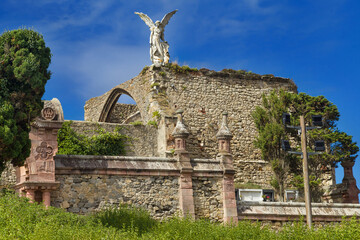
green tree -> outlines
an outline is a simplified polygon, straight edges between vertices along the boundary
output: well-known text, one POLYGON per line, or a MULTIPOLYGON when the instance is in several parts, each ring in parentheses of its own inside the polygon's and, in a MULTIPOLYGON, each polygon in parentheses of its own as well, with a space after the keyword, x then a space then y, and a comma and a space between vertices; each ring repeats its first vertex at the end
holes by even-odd
POLYGON ((278 192, 281 199, 283 199, 283 192, 286 185, 286 178, 290 173, 294 176, 292 184, 301 191, 303 186, 302 169, 302 162, 301 158, 294 155, 287 154, 281 150, 281 139, 290 139, 294 148, 300 147, 300 137, 296 130, 287 129, 283 126, 281 117, 283 112, 289 112, 291 115, 291 125, 299 126, 299 121, 300 115, 304 115, 306 123, 311 124, 311 115, 323 115, 324 128, 313 130, 308 132, 308 141, 309 151, 313 151, 312 147, 315 140, 323 139, 326 143, 327 148, 325 153, 320 155, 312 156, 309 162, 310 174, 310 181, 313 199, 318 200, 323 193, 319 187, 321 180, 321 175, 325 171, 334 167, 336 163, 348 159, 354 161, 359 150, 356 143, 352 142, 352 137, 340 131, 336 128, 336 123, 339 119, 339 113, 336 106, 322 96, 313 97, 303 93, 298 94, 286 92, 282 90, 272 92, 267 96, 263 94, 263 101, 262 106, 258 106, 253 113, 253 117, 259 134, 254 143, 261 150, 263 158, 271 163, 274 174, 271 184, 278 192))
POLYGON ((31 143, 28 136, 30 129, 30 124, 33 119, 40 114, 43 105, 41 99, 45 91, 45 84, 50 78, 50 71, 47 70, 51 60, 50 48, 46 47, 43 37, 35 31, 26 29, 19 29, 5 32, 0 37, 0 172, 3 170, 6 162, 11 161, 13 165, 17 166, 22 165, 26 158, 29 156, 31 143))
POLYGON ((346 133, 338 131, 333 132, 334 137, 333 135, 334 140, 332 146, 331 144, 330 152, 334 162, 340 162, 349 161, 354 162, 358 155, 357 154, 359 150, 359 148, 356 143, 352 141, 352 136, 346 134, 346 133))
POLYGON ((263 159, 270 162, 274 173, 274 177, 271 182, 271 184, 277 191, 281 199, 283 200, 283 196, 285 184, 285 180, 292 164, 297 159, 289 155, 285 154, 281 149, 281 139, 288 139, 287 133, 282 123, 282 113, 287 111, 293 101, 294 95, 281 90, 279 92, 273 91, 267 96, 263 95, 262 102, 262 107, 258 106, 252 114, 255 122, 256 127, 258 130, 258 136, 253 144, 261 150, 263 159))

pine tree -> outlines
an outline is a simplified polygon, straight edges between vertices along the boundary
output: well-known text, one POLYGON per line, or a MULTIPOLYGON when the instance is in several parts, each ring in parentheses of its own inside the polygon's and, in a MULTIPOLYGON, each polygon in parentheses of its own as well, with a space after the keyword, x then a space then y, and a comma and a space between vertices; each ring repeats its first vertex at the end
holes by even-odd
POLYGON ((346 161, 355 161, 359 149, 356 144, 352 141, 352 137, 340 131, 336 128, 336 123, 339 119, 340 115, 336 106, 322 96, 313 97, 303 93, 298 94, 286 92, 284 90, 272 91, 268 96, 263 95, 262 106, 258 106, 253 113, 255 124, 259 134, 253 144, 261 150, 263 159, 270 162, 274 173, 274 177, 271 184, 277 191, 282 201, 286 184, 292 184, 300 190, 303 188, 302 167, 302 161, 300 157, 288 154, 281 150, 281 140, 291 140, 293 148, 300 146, 300 137, 296 130, 286 129, 282 122, 282 113, 287 112, 291 113, 291 125, 298 126, 300 115, 304 115, 306 123, 311 124, 311 115, 323 115, 324 128, 313 130, 308 132, 308 141, 309 151, 313 151, 312 147, 314 142, 321 139, 325 141, 327 148, 324 154, 312 156, 309 162, 310 174, 310 182, 313 198, 318 201, 323 192, 319 187, 321 183, 321 174, 325 170, 335 166, 337 162, 346 161), (290 183, 286 183, 286 179, 289 174, 293 174, 293 181, 290 183))
POLYGON ((43 105, 41 99, 45 91, 45 84, 50 78, 50 72, 47 70, 51 60, 50 48, 46 47, 43 37, 39 34, 32 30, 20 29, 19 30, 7 31, 0 36, 0 172, 4 169, 6 162, 11 161, 14 166, 22 165, 25 160, 29 155, 30 151, 30 142, 29 138, 30 124, 33 119, 40 114, 43 105))

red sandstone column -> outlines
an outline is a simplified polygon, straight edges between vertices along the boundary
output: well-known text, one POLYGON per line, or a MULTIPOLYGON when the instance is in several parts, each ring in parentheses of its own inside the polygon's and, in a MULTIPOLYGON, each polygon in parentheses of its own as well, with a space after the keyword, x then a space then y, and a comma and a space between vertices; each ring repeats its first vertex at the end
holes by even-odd
POLYGON ((35 202, 35 190, 31 189, 27 189, 26 192, 26 197, 31 201, 29 202, 33 202, 31 203, 35 202))
POLYGON ((50 191, 45 190, 44 192, 43 190, 42 196, 43 202, 46 207, 49 207, 51 203, 51 195, 50 191))
MULTIPOLYGON (((29 134, 29 137, 31 141, 31 152, 24 165, 17 168, 17 183, 15 187, 19 193, 24 188, 26 192, 26 196, 32 201, 35 202, 35 196, 34 189, 40 190, 43 189, 55 189, 59 187, 60 183, 55 180, 55 166, 54 157, 58 150, 57 135, 58 131, 61 127, 64 120, 61 104, 58 99, 53 99, 50 101, 45 101, 41 113, 31 125, 31 130, 29 134), (26 189, 32 189, 31 191, 26 189)), ((50 205, 50 192, 43 194, 43 199, 45 202, 45 206, 50 205)))
POLYGON ((227 123, 227 113, 223 113, 223 117, 221 126, 216 136, 218 140, 219 146, 219 155, 223 169, 223 185, 222 183, 223 190, 223 194, 222 192, 223 199, 224 223, 229 224, 233 224, 237 225, 238 221, 237 207, 236 202, 234 182, 234 177, 235 171, 233 167, 233 162, 232 155, 230 149, 230 140, 232 139, 232 135, 228 128, 227 123))
POLYGON ((182 115, 183 111, 179 109, 176 113, 178 114, 178 120, 175 128, 172 134, 175 139, 175 155, 178 160, 180 169, 179 188, 179 196, 180 208, 184 217, 186 216, 195 219, 195 211, 193 194, 192 181, 192 175, 193 169, 190 163, 190 159, 189 154, 186 149, 186 138, 188 137, 189 133, 182 121, 182 115))
POLYGON ((346 185, 347 187, 347 192, 348 193, 344 194, 343 201, 345 203, 359 203, 359 200, 358 195, 360 192, 356 184, 356 180, 353 175, 353 167, 355 163, 354 161, 345 161, 340 163, 343 166, 344 170, 344 177, 342 181, 342 183, 346 185))

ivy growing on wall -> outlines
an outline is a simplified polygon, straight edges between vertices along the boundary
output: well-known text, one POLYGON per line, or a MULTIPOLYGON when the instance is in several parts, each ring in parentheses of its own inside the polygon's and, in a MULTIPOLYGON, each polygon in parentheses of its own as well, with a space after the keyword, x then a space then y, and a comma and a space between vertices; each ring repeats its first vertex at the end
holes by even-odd
POLYGON ((116 128, 113 132, 107 132, 102 128, 100 127, 95 131, 93 136, 89 137, 85 135, 77 133, 71 128, 72 121, 68 121, 63 123, 62 127, 58 133, 58 154, 79 155, 103 155, 114 156, 125 155, 125 148, 129 139, 129 137, 120 133, 120 128, 116 128))

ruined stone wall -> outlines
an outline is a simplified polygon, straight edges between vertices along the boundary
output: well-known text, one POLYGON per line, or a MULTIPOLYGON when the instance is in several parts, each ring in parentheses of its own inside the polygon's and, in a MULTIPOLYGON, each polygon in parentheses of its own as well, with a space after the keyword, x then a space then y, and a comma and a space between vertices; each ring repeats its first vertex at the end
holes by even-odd
POLYGON ((116 128, 120 128, 120 133, 126 135, 130 137, 128 146, 126 148, 126 156, 158 156, 157 149, 157 128, 153 126, 145 125, 132 125, 128 124, 126 125, 110 123, 100 123, 81 121, 73 121, 70 128, 74 129, 76 133, 84 134, 90 136, 94 135, 99 128, 99 127, 104 129, 110 132, 114 131, 116 128))
POLYGON ((3 188, 9 188, 13 187, 16 183, 16 179, 15 168, 11 165, 13 164, 7 163, 6 166, 5 170, 1 173, 0 178, 0 189, 3 188))
POLYGON ((263 188, 267 188, 271 189, 272 188, 270 184, 269 179, 272 179, 273 173, 271 167, 271 166, 268 162, 259 160, 257 161, 240 161, 237 166, 239 166, 238 167, 237 171, 241 173, 237 175, 237 182, 242 183, 246 183, 248 182, 256 184, 262 186, 263 188))
POLYGON ((210 221, 217 222, 222 221, 223 216, 222 191, 222 179, 220 178, 196 177, 192 177, 193 184, 194 202, 195 210, 195 214, 196 218, 203 218, 210 219, 210 221))
MULTIPOLYGON (((256 183, 265 188, 270 188, 270 182, 273 174, 270 165, 262 160, 260 150, 255 148, 253 142, 258 133, 251 115, 257 106, 261 105, 262 95, 269 93, 273 90, 282 88, 288 91, 297 92, 297 88, 292 80, 271 75, 261 75, 242 71, 226 70, 218 72, 206 69, 194 70, 187 68, 182 68, 173 64, 159 68, 153 68, 145 69, 136 77, 115 87, 104 95, 90 100, 86 103, 88 109, 90 105, 101 106, 100 102, 104 99, 104 96, 109 96, 117 89, 122 89, 130 94, 136 102, 144 122, 152 119, 154 112, 159 112, 163 118, 170 119, 174 117, 176 109, 184 109, 184 122, 190 133, 187 143, 187 148, 192 158, 215 158, 217 153, 217 141, 215 136, 218 130, 223 112, 228 112, 228 126, 234 137, 231 142, 232 153, 234 158, 234 167, 236 171, 235 182, 244 183, 249 182, 256 183)), ((162 152, 174 149, 174 143, 171 134, 174 124, 171 122, 162 124, 166 127, 161 127, 162 121, 160 121, 159 130, 159 152, 160 156, 167 156, 162 152)), ((84 115, 95 118, 96 113, 92 110, 84 115)), ((323 181, 324 185, 332 184, 328 181, 323 181)), ((102 108, 98 107, 97 111, 101 112, 102 108)))
POLYGON ((179 210, 178 189, 178 177, 166 176, 131 176, 95 175, 83 174, 81 175, 56 175, 56 181, 60 181, 60 186, 59 190, 52 193, 51 202, 52 206, 63 208, 70 212, 84 214, 89 213, 110 205, 117 206, 122 203, 128 204, 148 210, 153 217, 157 219, 164 219, 172 216, 179 210))
POLYGON ((119 97, 123 94, 129 95, 136 103, 137 107, 140 112, 141 117, 143 122, 145 123, 152 117, 147 113, 151 112, 153 102, 150 96, 152 80, 153 76, 152 71, 144 71, 132 79, 125 82, 115 87, 101 96, 96 97, 89 99, 86 103, 84 107, 85 112, 84 117, 85 121, 105 122, 110 111, 113 103, 117 102, 119 97), (100 117, 104 116, 102 120, 100 117))
POLYGON ((112 112, 110 113, 108 122, 113 123, 122 123, 130 116, 138 111, 138 109, 136 105, 132 104, 128 104, 116 103, 112 112))
POLYGON ((172 108, 175 110, 180 108, 184 110, 183 119, 190 132, 188 143, 188 149, 192 157, 201 158, 214 158, 217 153, 217 141, 215 136, 218 130, 221 119, 222 112, 228 112, 228 122, 229 128, 234 137, 231 142, 231 146, 234 159, 234 166, 236 170, 235 182, 252 182, 257 183, 266 188, 270 187, 270 182, 272 174, 271 168, 267 167, 261 159, 261 151, 255 148, 253 142, 257 134, 257 131, 251 115, 257 105, 261 105, 261 101, 262 95, 268 93, 274 89, 278 89, 282 88, 291 91, 297 92, 296 85, 289 79, 253 74, 239 74, 235 72, 218 72, 203 70, 181 74, 175 74, 170 71, 164 71, 161 69, 165 74, 156 73, 155 81, 159 83, 159 91, 158 95, 166 95, 168 102, 164 109, 172 108))

